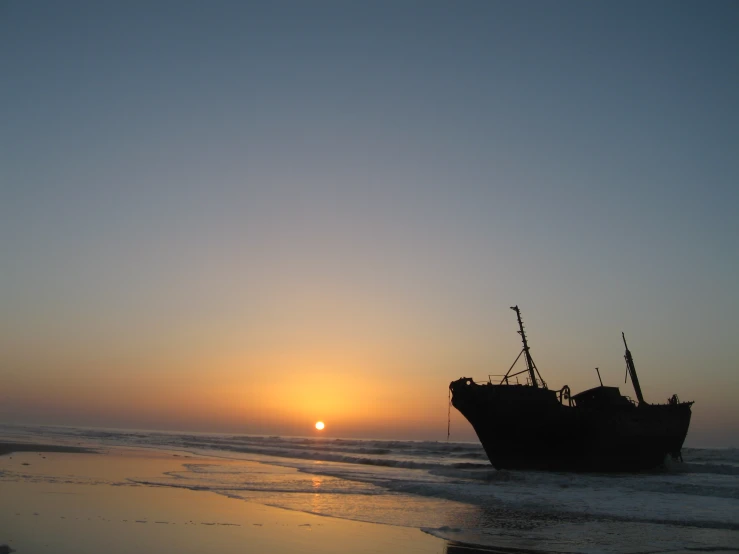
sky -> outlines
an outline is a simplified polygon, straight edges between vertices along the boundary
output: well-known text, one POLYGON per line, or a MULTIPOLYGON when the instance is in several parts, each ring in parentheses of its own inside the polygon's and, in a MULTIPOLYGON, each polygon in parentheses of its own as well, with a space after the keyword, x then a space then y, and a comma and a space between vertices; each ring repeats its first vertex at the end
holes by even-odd
MULTIPOLYGON (((575 392, 597 385, 596 366, 606 382, 633 396, 625 377, 621 331, 625 331, 647 401, 663 402, 674 393, 695 403, 686 446, 739 446, 739 216, 739 4, 735 2, 468 1, 80 2, 8 0, 0 8, 0 422, 270 434, 310 435, 315 420, 326 421, 325 436, 446 440, 449 382, 463 376, 483 380, 506 371, 521 349, 511 305, 520 305, 536 364, 551 389, 568 384, 575 392)), ((474 440, 470 425, 452 409, 451 439, 474 440)))

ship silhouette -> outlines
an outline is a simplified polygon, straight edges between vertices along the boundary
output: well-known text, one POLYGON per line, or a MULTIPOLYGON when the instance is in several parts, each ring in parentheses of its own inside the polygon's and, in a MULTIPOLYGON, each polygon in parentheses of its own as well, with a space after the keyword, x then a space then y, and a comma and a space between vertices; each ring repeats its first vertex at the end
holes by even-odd
POLYGON ((637 402, 621 394, 617 387, 599 386, 571 396, 568 385, 557 391, 548 388, 532 359, 519 308, 515 307, 523 348, 511 367, 498 383, 477 383, 465 377, 450 383, 451 403, 471 423, 492 465, 497 469, 524 469, 591 472, 633 472, 654 469, 664 464, 666 457, 680 458, 682 446, 689 428, 692 402, 681 402, 675 394, 664 404, 650 404, 644 400, 632 356, 623 333, 626 366, 637 397, 637 402), (518 360, 523 356, 526 364, 525 369, 512 374, 518 360), (523 377, 525 384, 517 383, 523 377))

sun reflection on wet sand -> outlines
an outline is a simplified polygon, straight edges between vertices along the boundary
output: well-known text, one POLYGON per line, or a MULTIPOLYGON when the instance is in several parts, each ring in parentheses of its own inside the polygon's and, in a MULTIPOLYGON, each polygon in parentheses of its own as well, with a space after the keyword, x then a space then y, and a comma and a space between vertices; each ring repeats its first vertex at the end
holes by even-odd
MULTIPOLYGON (((221 554, 242 553, 245 548, 278 554, 300 551, 308 553, 357 552, 393 552, 444 553, 446 542, 414 529, 365 523, 318 516, 299 511, 285 510, 212 493, 168 486, 143 486, 139 481, 183 473, 183 463, 201 465, 217 462, 219 468, 228 467, 231 462, 171 453, 111 449, 108 454, 56 454, 22 453, 0 457, 0 489, 3 498, 13 500, 0 503, 0 544, 7 544, 19 552, 78 554, 106 552, 113 554, 139 551, 195 553, 211 551, 221 554)), ((322 513, 324 477, 312 476, 311 482, 315 512, 322 513)))

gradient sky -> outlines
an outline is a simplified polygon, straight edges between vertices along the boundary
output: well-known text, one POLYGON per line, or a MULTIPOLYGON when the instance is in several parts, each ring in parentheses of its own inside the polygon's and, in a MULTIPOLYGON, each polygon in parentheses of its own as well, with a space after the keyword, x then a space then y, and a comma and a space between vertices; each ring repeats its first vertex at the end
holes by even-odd
MULTIPOLYGON (((446 439, 448 382, 459 377, 505 373, 521 348, 511 304, 521 305, 535 360, 551 388, 597 386, 596 365, 605 381, 626 391, 621 330, 626 332, 647 401, 663 402, 673 393, 696 402, 687 445, 739 445, 739 2, 409 2, 51 2, 11 0, 0 3, 0 422, 308 435, 316 419, 326 420, 326 435, 446 439)), ((473 439, 470 425, 453 412, 452 439, 473 439)))

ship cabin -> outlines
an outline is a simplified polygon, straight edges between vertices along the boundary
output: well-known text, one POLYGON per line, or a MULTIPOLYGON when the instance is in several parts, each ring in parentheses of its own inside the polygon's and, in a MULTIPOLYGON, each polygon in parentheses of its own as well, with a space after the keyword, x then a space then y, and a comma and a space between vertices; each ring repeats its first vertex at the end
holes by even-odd
POLYGON ((579 393, 571 397, 574 403, 578 408, 593 409, 633 407, 635 402, 625 396, 621 395, 618 387, 600 386, 579 393))

